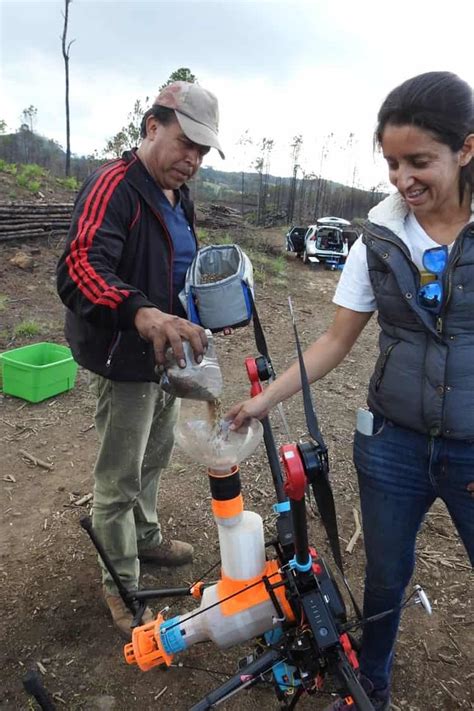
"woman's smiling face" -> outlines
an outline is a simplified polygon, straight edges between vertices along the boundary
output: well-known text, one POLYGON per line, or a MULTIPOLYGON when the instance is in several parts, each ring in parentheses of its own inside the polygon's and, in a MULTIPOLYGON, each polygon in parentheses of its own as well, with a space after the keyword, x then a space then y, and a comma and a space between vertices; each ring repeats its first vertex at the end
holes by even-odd
POLYGON ((432 213, 436 213, 459 205, 459 183, 461 166, 465 164, 466 156, 463 149, 454 153, 449 146, 438 141, 432 133, 412 125, 395 125, 388 123, 383 130, 381 145, 384 157, 388 164, 390 181, 404 198, 414 214, 422 217, 432 213))

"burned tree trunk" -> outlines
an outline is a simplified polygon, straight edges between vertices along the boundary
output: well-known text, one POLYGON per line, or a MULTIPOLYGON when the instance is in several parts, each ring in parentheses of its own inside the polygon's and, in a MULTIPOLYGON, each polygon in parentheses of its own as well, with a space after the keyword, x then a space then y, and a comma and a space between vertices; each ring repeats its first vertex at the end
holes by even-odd
POLYGON ((64 22, 62 38, 62 51, 65 67, 65 97, 66 119, 66 152, 65 173, 68 178, 70 175, 71 151, 70 144, 70 117, 69 94, 69 50, 74 40, 73 40, 67 44, 68 17, 69 10, 69 6, 72 0, 65 0, 65 5, 64 22))

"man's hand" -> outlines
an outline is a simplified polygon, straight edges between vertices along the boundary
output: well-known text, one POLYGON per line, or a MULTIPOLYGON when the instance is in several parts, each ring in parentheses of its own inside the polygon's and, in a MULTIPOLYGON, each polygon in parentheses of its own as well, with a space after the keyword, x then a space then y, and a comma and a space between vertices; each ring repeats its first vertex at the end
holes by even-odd
POLYGON ((144 307, 138 309, 135 318, 134 324, 141 338, 153 344, 156 363, 160 365, 165 365, 165 350, 170 346, 180 367, 184 368, 186 364, 182 342, 189 341, 193 350, 196 363, 200 362, 207 346, 207 337, 203 328, 177 316, 167 314, 156 308, 144 307))

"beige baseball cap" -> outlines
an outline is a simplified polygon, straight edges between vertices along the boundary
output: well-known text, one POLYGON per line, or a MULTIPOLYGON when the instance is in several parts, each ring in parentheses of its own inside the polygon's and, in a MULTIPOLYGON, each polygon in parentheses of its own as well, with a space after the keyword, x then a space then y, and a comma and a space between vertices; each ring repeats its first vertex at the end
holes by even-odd
POLYGON ((178 81, 165 86, 155 100, 153 104, 173 109, 183 132, 190 140, 200 145, 216 148, 223 159, 225 157, 219 142, 218 133, 219 112, 217 98, 209 91, 194 83, 178 81))

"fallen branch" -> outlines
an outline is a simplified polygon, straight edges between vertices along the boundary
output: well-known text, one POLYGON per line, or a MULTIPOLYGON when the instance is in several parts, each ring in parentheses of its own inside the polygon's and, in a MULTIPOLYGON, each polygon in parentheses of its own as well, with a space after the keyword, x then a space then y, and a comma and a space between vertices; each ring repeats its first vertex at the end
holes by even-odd
POLYGON ((354 518, 356 527, 355 531, 345 549, 347 553, 352 553, 355 546, 360 536, 362 531, 358 512, 356 508, 353 508, 353 514, 354 518))
POLYGON ((76 506, 81 506, 87 503, 92 500, 93 496, 93 493, 89 493, 74 501, 73 500, 73 504, 76 506))
POLYGON ((423 641, 422 644, 423 647, 426 655, 427 660, 430 662, 434 661, 430 654, 429 650, 425 641, 423 641))
POLYGON ((38 668, 38 669, 44 676, 47 672, 45 666, 39 661, 37 661, 36 664, 38 668))
POLYGON ((20 448, 19 452, 22 457, 34 465, 48 470, 52 470, 54 466, 53 464, 44 461, 36 457, 25 450, 21 449, 20 448))
POLYGON ((62 692, 57 692, 52 695, 52 696, 55 701, 58 701, 64 705, 66 705, 67 702, 62 698, 61 693, 62 692))
POLYGON ((456 702, 459 707, 461 705, 458 699, 449 689, 442 681, 438 680, 440 685, 451 699, 456 702))
POLYGON ((458 661, 453 657, 440 653, 438 653, 438 657, 444 662, 448 664, 454 665, 458 666, 458 661))
POLYGON ((89 431, 95 427, 95 426, 94 422, 87 427, 79 432, 82 434, 83 434, 89 431))
POLYGON ((156 695, 155 695, 154 699, 155 701, 159 699, 167 690, 168 687, 166 686, 156 695))

